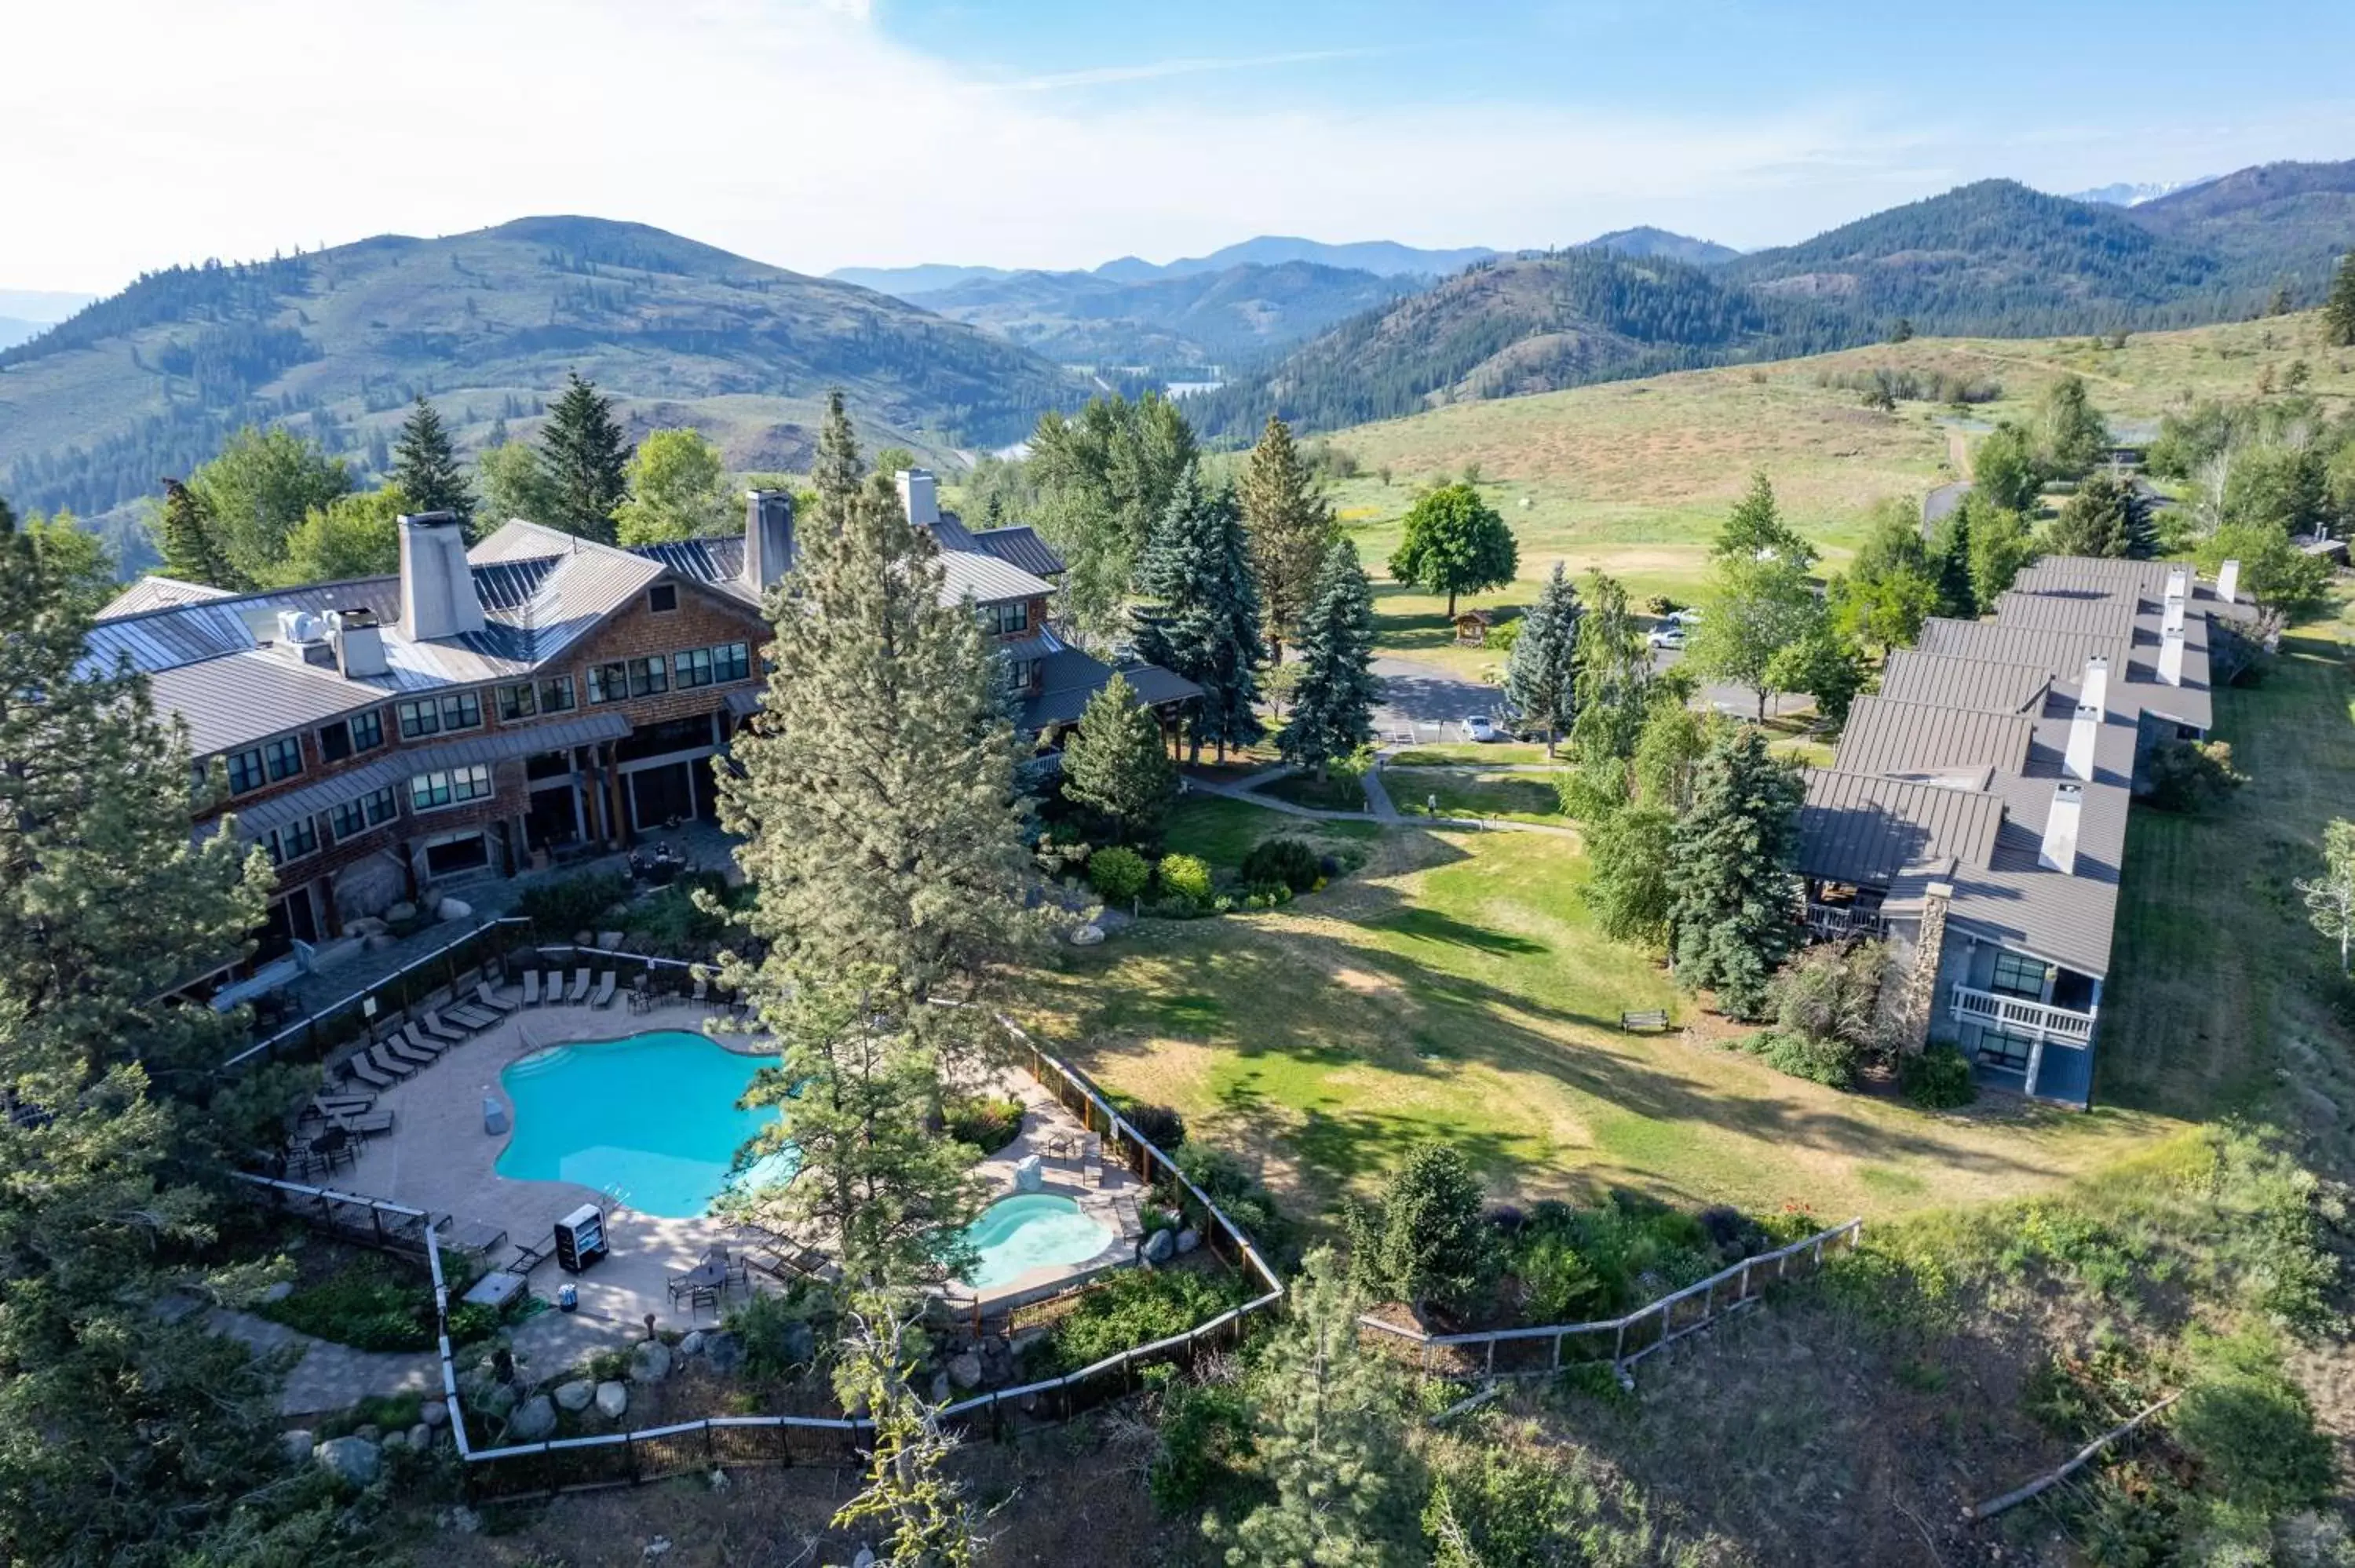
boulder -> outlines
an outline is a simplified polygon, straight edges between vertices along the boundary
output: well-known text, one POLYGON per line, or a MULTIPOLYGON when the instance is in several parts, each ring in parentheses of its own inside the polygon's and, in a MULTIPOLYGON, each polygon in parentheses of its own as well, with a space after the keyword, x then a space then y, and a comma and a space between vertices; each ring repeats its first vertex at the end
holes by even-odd
POLYGON ((564 1411, 577 1414, 589 1408, 595 1391, 595 1383, 587 1380, 572 1380, 560 1384, 554 1390, 554 1402, 564 1411))
POLYGON ((381 951, 389 948, 395 944, 396 938, 388 931, 368 935, 362 941, 363 949, 368 951, 381 951))
MULTIPOLYGON (((742 1365, 744 1352, 741 1337, 733 1331, 714 1330, 704 1333, 701 1353, 712 1371, 722 1375, 733 1375, 742 1365)), ((785 1330, 783 1346, 789 1358, 796 1361, 807 1361, 815 1355, 815 1337, 805 1323, 795 1323, 785 1330)))
POLYGON ((1009 1381, 1012 1374, 1013 1360, 1010 1348, 1003 1339, 995 1334, 983 1339, 978 1348, 986 1383, 995 1384, 1009 1381))
POLYGON ((1189 1226, 1179 1230, 1177 1234, 1175 1245, 1177 1253, 1181 1255, 1189 1253, 1197 1249, 1201 1244, 1200 1233, 1189 1226))
POLYGON ((311 1460, 315 1444, 314 1434, 310 1430, 298 1428, 284 1432, 281 1437, 289 1463, 301 1463, 311 1460))
POLYGON ((623 933, 619 930, 606 930, 599 932, 596 941, 597 948, 607 952, 614 951, 620 948, 623 940, 623 933))
POLYGON ((422 1404, 419 1413, 421 1422, 430 1427, 439 1429, 448 1423, 449 1415, 446 1402, 437 1399, 422 1404))
POLYGON ((716 1467, 709 1473, 709 1489, 715 1493, 725 1492, 730 1489, 730 1483, 724 1470, 716 1467))
POLYGON ((947 1374, 956 1388, 962 1391, 970 1391, 978 1387, 982 1381, 982 1362, 978 1355, 969 1351, 960 1353, 950 1358, 946 1364, 947 1374))
POLYGON ((1016 1162, 1014 1169, 1015 1188, 1018 1192, 1029 1193, 1043 1191, 1044 1174, 1040 1156, 1034 1154, 1025 1156, 1016 1162))
POLYGON ((416 904, 404 900, 391 905, 384 913, 384 920, 389 925, 404 923, 415 919, 419 912, 416 904))
POLYGON ((486 1415, 496 1418, 505 1416, 516 1407, 517 1394, 512 1386, 497 1383, 492 1383, 484 1389, 475 1402, 477 1409, 486 1415))
POLYGON ((630 1383, 649 1383, 660 1382, 669 1374, 674 1356, 669 1347, 657 1340, 641 1342, 632 1353, 627 1373, 630 1383))
POLYGON ((444 896, 436 906, 437 917, 444 922, 469 918, 474 912, 471 905, 453 896, 444 896))
POLYGON ((1093 923, 1079 925, 1071 934, 1070 940, 1074 947, 1090 947, 1103 944, 1106 936, 1101 926, 1093 923))
POLYGON ((436 1519, 437 1526, 463 1534, 477 1534, 483 1526, 480 1516, 464 1505, 457 1505, 441 1512, 436 1519))
POLYGON ((1146 1262, 1156 1264, 1167 1262, 1177 1251, 1175 1233, 1166 1228, 1155 1230, 1146 1237, 1143 1249, 1143 1255, 1146 1262))
POLYGON ((406 1433, 399 1430, 385 1435, 379 1446, 383 1452, 388 1454, 405 1449, 409 1446, 406 1433))
POLYGON ((538 1441, 551 1435, 559 1423, 556 1406, 547 1394, 536 1394, 517 1408, 509 1423, 508 1433, 513 1439, 523 1442, 538 1441))
POLYGON ((695 1330, 685 1335, 677 1347, 677 1353, 683 1358, 694 1357, 702 1351, 705 1342, 705 1336, 702 1330, 695 1330))
POLYGON ((350 1485, 364 1488, 373 1484, 379 1477, 382 1467, 381 1451, 377 1446, 355 1436, 326 1439, 313 1450, 314 1461, 325 1470, 350 1485))
POLYGON ((262 1294, 261 1299, 264 1303, 277 1303, 284 1300, 293 1294, 295 1287, 292 1281, 278 1281, 270 1286, 262 1294))
POLYGON ((594 1404, 599 1414, 608 1419, 617 1420, 627 1411, 629 1399, 627 1388, 622 1382, 608 1381, 597 1384, 594 1393, 594 1404))
POLYGON ((406 1434, 407 1445, 410 1449, 421 1453, 432 1447, 436 1429, 421 1422, 412 1425, 406 1434))
POLYGON ((936 1372, 932 1378, 928 1394, 928 1402, 936 1406, 948 1404, 953 1394, 949 1375, 944 1372, 936 1372))
POLYGON ((363 1424, 356 1429, 353 1435, 369 1443, 378 1443, 381 1441, 382 1430, 380 1426, 375 1424, 363 1424))
POLYGON ((386 934, 388 930, 387 923, 382 918, 372 916, 362 916, 346 921, 345 927, 346 935, 365 938, 386 934))

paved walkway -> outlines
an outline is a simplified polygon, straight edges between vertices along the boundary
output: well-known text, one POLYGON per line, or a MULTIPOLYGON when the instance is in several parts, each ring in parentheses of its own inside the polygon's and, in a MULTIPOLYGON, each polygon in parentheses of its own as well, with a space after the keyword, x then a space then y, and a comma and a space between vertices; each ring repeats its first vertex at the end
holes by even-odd
POLYGON ((246 1345, 260 1357, 292 1349, 299 1352, 281 1391, 280 1414, 291 1417, 318 1415, 346 1410, 366 1397, 413 1393, 429 1395, 441 1390, 439 1356, 436 1351, 370 1352, 325 1340, 249 1312, 216 1308, 206 1319, 214 1331, 246 1345))

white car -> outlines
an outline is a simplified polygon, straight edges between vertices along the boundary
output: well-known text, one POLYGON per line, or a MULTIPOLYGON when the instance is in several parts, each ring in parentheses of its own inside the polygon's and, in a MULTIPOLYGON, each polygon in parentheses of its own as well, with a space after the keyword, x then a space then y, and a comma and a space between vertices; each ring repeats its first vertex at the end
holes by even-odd
POLYGON ((1654 625, 1647 635, 1648 645, 1654 649, 1680 650, 1685 647, 1688 635, 1693 622, 1700 619, 1698 610, 1682 610, 1671 613, 1654 625))
POLYGON ((1467 738, 1474 742, 1483 743, 1501 741, 1506 737, 1487 715, 1475 715, 1462 720, 1462 727, 1467 738))

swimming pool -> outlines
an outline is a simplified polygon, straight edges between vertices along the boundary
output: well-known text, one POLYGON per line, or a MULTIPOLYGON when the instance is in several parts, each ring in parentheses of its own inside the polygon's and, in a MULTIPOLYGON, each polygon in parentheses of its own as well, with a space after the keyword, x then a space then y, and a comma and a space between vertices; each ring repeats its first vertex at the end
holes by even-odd
MULTIPOLYGON (((776 1065, 780 1057, 731 1053, 699 1033, 666 1030, 616 1041, 564 1044, 521 1058, 503 1069, 502 1083, 514 1104, 514 1134, 496 1163, 498 1174, 515 1179, 564 1181, 607 1192, 637 1212, 667 1218, 700 1216, 725 1187, 737 1150, 780 1116, 776 1108, 738 1109, 736 1103, 761 1067, 776 1065)), ((794 1169, 790 1150, 766 1158, 747 1175, 750 1181, 782 1180, 794 1169)))
POLYGON ((1082 1213, 1075 1199, 1049 1193, 1027 1193, 1007 1198, 990 1205, 966 1230, 966 1238, 980 1251, 980 1262, 964 1282, 979 1290, 1002 1286, 1036 1268, 1081 1264, 1096 1257, 1118 1238, 1113 1228, 1082 1213))

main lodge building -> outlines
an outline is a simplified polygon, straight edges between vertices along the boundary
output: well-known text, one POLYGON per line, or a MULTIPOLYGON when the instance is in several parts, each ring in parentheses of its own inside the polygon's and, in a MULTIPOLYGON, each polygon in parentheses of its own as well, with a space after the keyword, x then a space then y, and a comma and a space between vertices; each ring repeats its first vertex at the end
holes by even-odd
MULTIPOLYGON (((281 879, 253 966, 341 935, 346 922, 475 878, 512 875, 576 845, 624 845, 646 830, 717 814, 713 766, 759 705, 767 629, 760 603, 794 559, 794 513, 785 492, 751 493, 743 534, 622 549, 514 519, 470 546, 450 514, 402 516, 398 575, 243 594, 150 576, 102 609, 88 643, 94 661, 125 661, 149 675, 156 707, 186 721, 200 774, 218 762, 229 781, 226 799, 199 799, 198 832, 233 813, 235 832, 267 848, 281 879)), ((971 532, 937 506, 932 475, 918 470, 898 476, 903 505, 939 545, 948 602, 971 601, 1022 705, 1020 726, 1050 751, 1113 670, 1057 635, 1050 612, 1061 561, 1028 526, 971 532)), ((1165 669, 1131 663, 1122 673, 1165 716, 1199 690, 1165 669)))

